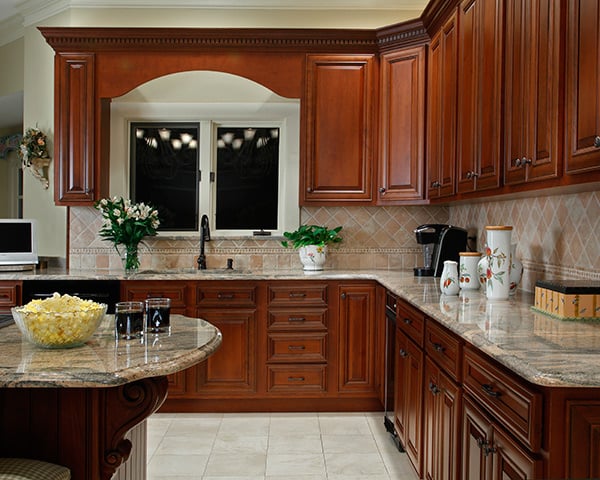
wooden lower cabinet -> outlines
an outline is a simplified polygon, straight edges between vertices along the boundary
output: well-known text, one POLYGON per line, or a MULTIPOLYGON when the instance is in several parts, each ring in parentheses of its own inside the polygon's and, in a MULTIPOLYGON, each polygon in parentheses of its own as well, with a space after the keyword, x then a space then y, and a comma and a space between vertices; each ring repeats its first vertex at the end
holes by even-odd
POLYGON ((462 419, 462 432, 463 430, 461 477, 464 480, 513 480, 540 479, 544 478, 542 462, 540 458, 524 449, 486 414, 469 395, 465 395, 463 400, 462 419))
POLYGON ((21 304, 22 298, 21 299, 22 291, 22 281, 0 281, 0 314, 11 314, 10 308, 21 304))

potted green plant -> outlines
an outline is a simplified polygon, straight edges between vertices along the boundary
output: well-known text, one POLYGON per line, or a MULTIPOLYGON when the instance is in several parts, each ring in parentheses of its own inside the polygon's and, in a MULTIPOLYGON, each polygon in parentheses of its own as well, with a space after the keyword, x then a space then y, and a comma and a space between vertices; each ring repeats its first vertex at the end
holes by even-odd
POLYGON ((300 258, 305 270, 322 270, 326 259, 328 245, 341 242, 342 238, 339 234, 343 227, 339 226, 335 228, 330 229, 325 226, 311 225, 301 225, 298 229, 292 232, 284 232, 285 240, 281 242, 283 247, 298 249, 300 258))

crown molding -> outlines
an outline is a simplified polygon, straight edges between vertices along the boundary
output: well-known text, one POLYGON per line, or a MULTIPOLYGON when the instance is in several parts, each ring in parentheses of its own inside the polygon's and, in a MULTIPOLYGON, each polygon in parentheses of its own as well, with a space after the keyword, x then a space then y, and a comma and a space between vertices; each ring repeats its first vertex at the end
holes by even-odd
POLYGON ((382 52, 402 47, 421 45, 428 43, 430 38, 421 19, 416 19, 382 28, 377 30, 376 33, 379 51, 382 52))
POLYGON ((11 17, 4 21, 0 22, 0 46, 5 45, 21 38, 24 36, 25 29, 23 23, 22 17, 17 15, 12 17, 11 17))

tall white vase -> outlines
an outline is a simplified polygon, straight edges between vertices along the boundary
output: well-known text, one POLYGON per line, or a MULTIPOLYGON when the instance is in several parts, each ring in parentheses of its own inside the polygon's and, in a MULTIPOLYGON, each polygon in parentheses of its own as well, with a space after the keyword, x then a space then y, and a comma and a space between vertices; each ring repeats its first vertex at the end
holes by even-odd
POLYGON ((443 294, 448 295, 458 295, 459 291, 458 276, 458 263, 455 261, 449 260, 444 261, 444 265, 440 279, 440 289, 443 294))
POLYGON ((514 295, 521 280, 523 272, 523 265, 521 261, 516 257, 516 250, 517 244, 513 243, 511 246, 511 260, 510 279, 509 294, 514 295))
POLYGON ((505 300, 509 298, 510 278, 511 252, 511 242, 512 226, 486 226, 487 242, 487 246, 485 254, 487 260, 486 279, 486 298, 493 300, 505 300))

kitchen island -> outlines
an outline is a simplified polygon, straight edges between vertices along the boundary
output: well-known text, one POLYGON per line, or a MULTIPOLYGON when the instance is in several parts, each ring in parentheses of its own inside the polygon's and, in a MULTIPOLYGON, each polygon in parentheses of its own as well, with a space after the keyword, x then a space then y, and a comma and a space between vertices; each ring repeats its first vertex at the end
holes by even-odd
POLYGON ((148 335, 144 340, 116 341, 114 333, 114 317, 107 315, 95 335, 83 346, 71 349, 54 350, 37 347, 24 341, 15 325, 2 328, 0 339, 0 450, 5 457, 16 456, 41 459, 70 467, 74 479, 97 480, 109 480, 122 462, 128 458, 133 444, 124 436, 159 408, 166 398, 168 386, 167 376, 203 361, 218 349, 222 340, 220 331, 207 321, 172 314, 170 333, 148 335))

